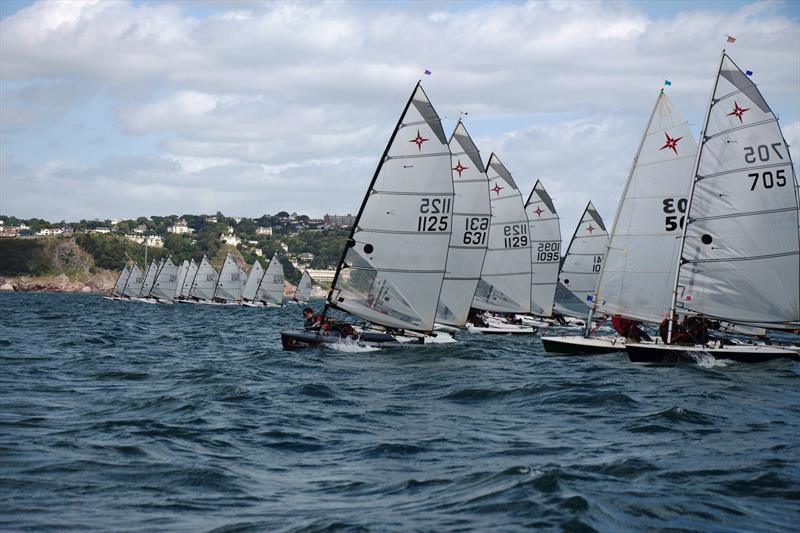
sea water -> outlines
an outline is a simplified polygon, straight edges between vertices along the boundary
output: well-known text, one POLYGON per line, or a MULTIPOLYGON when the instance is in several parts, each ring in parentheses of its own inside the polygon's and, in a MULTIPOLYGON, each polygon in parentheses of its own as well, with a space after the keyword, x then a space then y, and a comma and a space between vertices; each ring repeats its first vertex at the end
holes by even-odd
POLYGON ((1 294, 0 305, 0 529, 148 530, 361 531, 506 531, 540 529, 586 531, 710 530, 715 531, 796 531, 800 509, 800 364, 786 360, 754 365, 740 364, 661 366, 631 364, 624 354, 558 358, 545 353, 539 338, 458 335, 459 344, 376 351, 281 351, 279 330, 300 326, 302 305, 271 309, 186 305, 163 306, 105 300, 95 295, 1 294))

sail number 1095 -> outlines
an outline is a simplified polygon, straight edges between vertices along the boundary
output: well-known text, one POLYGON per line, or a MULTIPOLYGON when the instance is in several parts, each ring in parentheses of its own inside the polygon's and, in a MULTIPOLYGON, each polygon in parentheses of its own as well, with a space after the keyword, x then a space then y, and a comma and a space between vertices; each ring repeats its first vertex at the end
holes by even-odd
POLYGON ((443 232, 449 230, 449 225, 452 202, 452 198, 421 198, 419 210, 421 214, 418 218, 418 224, 417 231, 424 232, 443 232))

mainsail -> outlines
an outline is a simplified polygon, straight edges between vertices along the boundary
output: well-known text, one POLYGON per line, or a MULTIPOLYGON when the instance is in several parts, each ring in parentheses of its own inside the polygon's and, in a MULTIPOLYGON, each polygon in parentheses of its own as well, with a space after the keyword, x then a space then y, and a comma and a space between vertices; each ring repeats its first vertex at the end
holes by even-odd
POLYGON ((488 248, 473 303, 474 308, 490 311, 520 313, 529 313, 531 309, 531 249, 528 220, 520 192, 510 173, 503 165, 495 154, 491 154, 486 171, 489 182, 489 194, 491 206, 491 219, 488 238, 488 248))
POLYGON ((139 296, 144 280, 144 276, 138 265, 134 265, 131 269, 131 272, 122 293, 125 296, 129 298, 135 298, 139 296))
POLYGON ((551 316, 552 312, 560 265, 561 236, 559 219, 552 200, 539 180, 537 180, 525 205, 525 209, 528 216, 532 248, 531 255, 532 280, 531 285, 531 313, 542 316, 551 316))
POLYGON ((242 297, 242 301, 252 301, 256 299, 256 294, 264 274, 264 270, 260 262, 256 259, 247 278, 245 286, 243 290, 242 297))
POLYGON ((193 260, 190 260, 187 269, 183 282, 181 286, 179 294, 179 298, 184 299, 189 297, 192 285, 194 281, 199 267, 193 260))
POLYGON ((421 331, 432 330, 444 275, 452 222, 453 189, 451 156, 439 117, 418 82, 401 116, 370 184, 347 243, 328 297, 329 304, 375 324, 421 331))
POLYGON ((219 276, 213 298, 229 301, 237 301, 241 299, 241 280, 240 269, 229 252, 226 257, 219 276))
POLYGON ((204 255, 194 277, 190 291, 189 296, 196 299, 203 300, 211 300, 213 296, 218 277, 218 273, 204 255))
POLYGON ((664 319, 672 299, 672 291, 680 241, 692 178, 692 172, 697 146, 686 121, 662 90, 658 97, 627 179, 615 218, 594 299, 596 311, 609 315, 619 315, 644 321, 658 323, 664 319))
POLYGON ((130 275, 131 271, 126 263, 117 280, 110 294, 117 297, 121 296, 130 275))
POLYGON ((278 258, 276 252, 273 256, 265 272, 257 291, 257 298, 267 304, 277 305, 281 305, 283 300, 284 276, 284 269, 278 258))
POLYGON ((148 297, 155 281, 160 265, 160 263, 156 263, 155 259, 153 259, 145 274, 143 284, 138 295, 140 297, 148 297))
POLYGON ((178 276, 178 268, 169 257, 159 271, 151 291, 151 295, 161 300, 171 301, 175 298, 178 276))
MULTIPOLYGON (((608 233, 600 216, 591 202, 589 202, 576 229, 563 260, 559 277, 559 283, 578 301, 584 305, 582 311, 584 316, 588 313, 602 265, 608 242, 608 233)), ((574 311, 573 307, 570 303, 567 309, 574 311)))
POLYGON ((186 280, 187 275, 189 270, 189 264, 190 264, 188 260, 184 260, 181 265, 177 273, 176 288, 174 295, 175 299, 179 298, 182 294, 182 289, 186 280))
POLYGON ((687 221, 682 242, 673 311, 695 313, 736 322, 780 325, 800 321, 800 237, 798 233, 798 209, 797 182, 788 147, 775 116, 756 86, 723 51, 707 113, 694 173, 694 181, 689 201, 687 221))
POLYGON ((488 237, 491 212, 488 188, 488 181, 478 149, 473 142, 463 124, 459 121, 451 137, 449 145, 454 164, 451 170, 454 190, 453 209, 453 222, 445 273, 437 309, 436 322, 462 327, 466 322, 481 272, 488 244, 488 237))
POLYGON ((307 271, 304 271, 302 276, 297 286, 294 294, 294 298, 296 301, 304 303, 309 301, 312 287, 311 278, 307 271))

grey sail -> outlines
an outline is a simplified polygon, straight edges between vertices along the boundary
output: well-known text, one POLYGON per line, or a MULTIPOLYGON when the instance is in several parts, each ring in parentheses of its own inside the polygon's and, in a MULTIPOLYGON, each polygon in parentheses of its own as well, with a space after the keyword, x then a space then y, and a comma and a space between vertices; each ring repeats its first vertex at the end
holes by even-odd
POLYGON ((242 296, 242 301, 254 301, 256 298, 256 294, 264 274, 264 270, 259 260, 255 260, 246 281, 242 296))
POLYGON ((178 299, 181 295, 182 289, 186 279, 188 272, 190 264, 188 260, 184 260, 180 266, 178 270, 176 286, 174 296, 173 294, 173 299, 178 299))
POLYGON ((531 314, 549 317, 552 313, 560 266, 561 235, 559 218, 552 199, 538 179, 525 205, 525 209, 528 216, 531 242, 531 265, 532 275, 530 296, 531 300, 531 314))
POLYGON ((187 269, 184 279, 180 289, 179 296, 180 299, 185 299, 189 297, 191 290, 192 285, 196 276, 199 266, 192 260, 190 260, 187 269))
POLYGON ((152 260, 145 274, 143 284, 140 290, 139 297, 145 298, 149 296, 151 291, 157 275, 160 268, 160 262, 158 263, 154 260, 152 260))
POLYGON ((111 295, 117 297, 121 296, 130 275, 131 271, 127 264, 126 264, 117 279, 115 285, 112 290, 111 295))
POLYGON ((307 271, 304 271, 302 276, 296 288, 294 295, 294 299, 299 302, 304 303, 308 302, 310 299, 311 291, 312 287, 311 278, 307 271))
POLYGON ((217 281, 216 291, 214 294, 214 299, 234 302, 241 300, 241 276, 239 267, 230 254, 227 254, 217 281))
POLYGON ((131 272, 127 282, 123 290, 123 296, 130 298, 136 298, 138 297, 144 282, 144 273, 139 269, 138 265, 134 265, 131 269, 131 272))
POLYGON ((167 258, 160 270, 157 276, 150 294, 157 299, 165 301, 172 301, 175 296, 178 279, 178 272, 179 268, 172 262, 171 258, 167 258))
POLYGON ((192 298, 199 300, 206 300, 210 301, 213 297, 214 292, 218 278, 218 274, 207 258, 203 256, 192 284, 189 295, 192 298))
POLYGON ((451 155, 439 117, 418 83, 399 120, 371 182, 348 241, 328 298, 328 304, 375 324, 418 331, 430 331, 433 327, 446 264, 452 221, 453 191, 451 155))
POLYGON ((278 259, 277 254, 274 254, 265 272, 257 292, 257 299, 268 305, 281 306, 283 299, 284 277, 284 271, 283 266, 278 259))
POLYGON ((676 284, 674 308, 678 313, 701 314, 740 323, 773 324, 776 328, 800 321, 800 241, 798 215, 797 181, 787 144, 782 134, 777 118, 751 79, 723 52, 704 127, 696 164, 676 284))
POLYGON ((515 313, 529 313, 531 309, 531 248, 528 219, 521 194, 510 173, 500 161, 495 154, 491 154, 486 171, 489 182, 489 193, 491 208, 491 219, 488 238, 488 248, 484 261, 480 279, 474 296, 473 307, 488 311, 515 313))
POLYGON ((449 141, 449 145, 454 163, 451 171, 454 191, 453 206, 453 222, 445 273, 438 305, 436 319, 438 323, 462 327, 466 322, 480 276, 488 244, 488 237, 491 214, 489 195, 489 184, 479 152, 463 124, 459 121, 449 141))
MULTIPOLYGON (((608 233, 600 216, 590 201, 583 214, 564 257, 558 282, 565 288, 579 301, 583 304, 583 310, 581 316, 586 316, 591 308, 593 296, 605 254, 608 242, 608 233)), ((569 299, 569 304, 562 306, 567 309, 572 309, 574 300, 569 299)))
POLYGON ((697 147, 687 122, 662 90, 658 97, 627 179, 619 205, 599 278, 595 300, 595 310, 608 315, 618 315, 643 321, 658 323, 665 319, 670 305, 682 230, 692 178, 692 173, 697 147))

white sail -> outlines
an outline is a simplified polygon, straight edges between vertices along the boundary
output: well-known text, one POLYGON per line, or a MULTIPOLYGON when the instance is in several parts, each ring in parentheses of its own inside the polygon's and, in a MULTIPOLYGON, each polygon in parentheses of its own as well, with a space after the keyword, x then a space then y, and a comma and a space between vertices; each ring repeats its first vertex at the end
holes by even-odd
POLYGON ((294 299, 299 302, 305 303, 309 301, 311 293, 312 283, 311 278, 307 271, 304 271, 302 276, 296 288, 294 295, 294 299))
POLYGON ((145 274, 144 281, 141 289, 138 296, 141 297, 148 297, 151 291, 160 267, 160 263, 157 263, 155 259, 153 259, 145 274))
POLYGON ((126 264, 117 279, 115 285, 112 290, 111 295, 117 297, 121 296, 130 275, 131 271, 127 264, 126 264))
POLYGON ((256 299, 256 294, 264 274, 264 270, 259 260, 255 260, 246 281, 242 296, 242 301, 252 301, 256 299))
POLYGON ((439 117, 418 83, 400 118, 370 185, 347 244, 329 295, 329 304, 375 324, 428 332, 433 326, 446 263, 452 220, 453 189, 451 156, 439 117))
POLYGON ((264 274, 257 292, 257 298, 262 301, 268 304, 281 305, 283 300, 284 278, 284 270, 282 265, 278 259, 277 254, 274 254, 264 274))
MULTIPOLYGON (((563 260, 559 277, 559 282, 576 299, 573 301, 579 301, 585 306, 582 310, 584 317, 592 304, 592 296, 596 288, 598 278, 602 265, 608 242, 608 233, 600 216, 591 202, 589 202, 576 229, 563 260)), ((572 303, 565 302, 561 304, 567 309, 574 311, 572 303)))
POLYGON ((438 305, 436 319, 438 323, 462 327, 466 322, 480 276, 488 244, 488 237, 491 212, 487 178, 479 151, 469 135, 463 124, 459 121, 451 137, 449 144, 454 164, 451 170, 454 191, 453 208, 453 222, 445 273, 438 305))
POLYGON ((217 272, 204 255, 193 280, 189 295, 192 298, 203 300, 211 300, 213 296, 218 277, 217 272))
POLYGON ((188 298, 190 294, 191 288, 196 276, 199 266, 192 260, 190 260, 187 269, 185 277, 180 289, 179 297, 182 299, 188 298))
POLYGON ((151 292, 151 295, 161 300, 172 301, 176 292, 178 277, 178 267, 174 265, 170 257, 166 260, 158 273, 151 292))
POLYGON ((695 179, 690 201, 676 289, 677 312, 699 313, 736 322, 774 324, 800 321, 800 238, 798 234, 798 214, 797 181, 788 149, 776 117, 753 82, 723 53, 707 115, 695 170, 695 179))
POLYGON ((559 218, 551 198, 539 180, 537 180, 525 205, 525 209, 528 217, 532 250, 531 249, 532 276, 530 297, 531 301, 531 313, 542 316, 551 316, 552 312, 560 265, 561 234, 559 218))
POLYGON ((503 165, 495 154, 491 154, 486 171, 489 182, 489 194, 491 206, 491 220, 488 238, 488 248, 473 302, 475 308, 489 311, 519 313, 529 313, 531 309, 531 248, 529 230, 529 224, 521 194, 510 173, 503 165))
POLYGON ((609 315, 619 315, 644 321, 658 323, 666 317, 672 298, 672 291, 680 241, 692 178, 692 171, 697 148, 687 122, 665 94, 661 91, 635 158, 619 204, 606 255, 603 262, 596 293, 596 311, 609 315))
POLYGON ((181 296, 181 292, 187 276, 189 268, 189 260, 184 260, 178 269, 176 285, 175 291, 173 295, 173 299, 177 299, 181 296))
POLYGON ((139 269, 138 265, 134 265, 131 269, 131 272, 122 293, 125 296, 131 298, 135 298, 139 296, 144 280, 144 273, 139 269))
POLYGON ((218 278, 214 295, 214 299, 230 301, 239 301, 241 298, 241 279, 240 270, 230 253, 227 254, 218 278))
POLYGON ((247 278, 247 272, 242 266, 238 266, 239 270, 240 288, 240 294, 243 294, 245 286, 246 286, 247 278))

